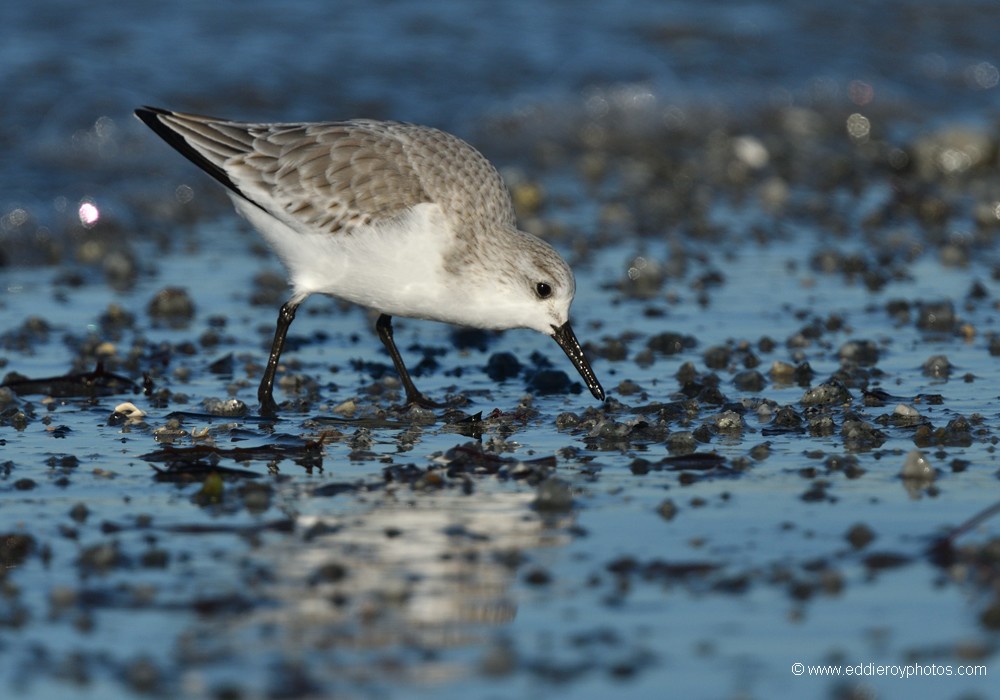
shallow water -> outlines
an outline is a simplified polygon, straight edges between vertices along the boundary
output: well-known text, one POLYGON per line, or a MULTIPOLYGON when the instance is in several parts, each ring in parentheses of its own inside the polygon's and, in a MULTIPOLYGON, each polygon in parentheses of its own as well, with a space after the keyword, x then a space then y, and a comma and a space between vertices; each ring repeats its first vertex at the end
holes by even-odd
POLYGON ((0 364, 32 380, 92 371, 98 361, 139 386, 95 398, 3 394, 0 406, 0 685, 15 697, 551 697, 787 697, 990 697, 1000 615, 999 518, 953 530, 997 501, 998 257, 996 6, 991 3, 858 3, 834 9, 787 3, 430 3, 291 3, 188 3, 76 4, 49 0, 0 8, 0 75, 7 90, 0 128, 0 364), (564 251, 578 275, 573 324, 612 400, 600 408, 575 379, 542 396, 530 377, 540 367, 573 372, 554 343, 530 331, 461 335, 442 325, 397 319, 397 340, 427 395, 467 398, 458 413, 398 413, 399 389, 365 312, 310 298, 293 324, 277 399, 289 402, 276 423, 254 418, 254 395, 284 290, 277 263, 234 215, 220 190, 129 116, 142 103, 261 120, 375 116, 434 124, 468 137, 504 169, 524 224, 564 251), (183 288, 194 305, 193 316, 155 317, 148 304, 166 287, 183 288), (839 678, 793 675, 793 663, 895 668, 839 678), (524 368, 500 383, 484 370, 495 353, 512 353, 524 368), (836 379, 848 393, 832 403, 809 404, 808 392, 836 379), (933 471, 920 480, 899 476, 918 448, 933 471), (125 400, 147 413, 141 424, 108 421, 125 400), (211 415, 229 397, 246 403, 250 413, 211 415), (771 372, 775 361, 800 369, 798 378, 771 372), (680 334, 680 352, 666 355, 668 332, 680 334), (933 356, 946 356, 950 370, 924 368, 933 356), (894 678, 906 666, 936 676, 894 678), (951 546, 927 549, 953 531, 951 546))

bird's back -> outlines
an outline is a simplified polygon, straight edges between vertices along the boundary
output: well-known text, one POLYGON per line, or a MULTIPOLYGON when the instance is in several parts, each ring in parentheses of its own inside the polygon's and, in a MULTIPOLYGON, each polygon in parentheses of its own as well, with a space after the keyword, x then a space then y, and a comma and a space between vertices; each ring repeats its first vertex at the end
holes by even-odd
POLYGON ((420 203, 436 203, 459 228, 475 233, 481 221, 513 227, 515 220, 510 198, 497 171, 486 158, 461 139, 436 129, 398 122, 363 120, 334 122, 271 124, 238 122, 147 108, 137 111, 138 116, 171 145, 235 193, 297 230, 349 233, 355 226, 393 219, 420 203))

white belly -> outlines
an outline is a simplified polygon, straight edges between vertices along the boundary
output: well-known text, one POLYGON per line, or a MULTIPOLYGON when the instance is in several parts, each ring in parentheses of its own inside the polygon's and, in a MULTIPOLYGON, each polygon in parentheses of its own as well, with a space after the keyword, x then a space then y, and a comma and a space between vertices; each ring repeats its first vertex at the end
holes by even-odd
POLYGON ((455 236, 437 205, 420 203, 410 214, 390 223, 355 228, 351 232, 326 233, 297 231, 240 197, 234 196, 233 200, 237 210, 260 232, 285 266, 295 297, 303 298, 314 293, 323 293, 391 315, 447 321, 453 320, 446 310, 454 301, 454 291, 443 271, 443 254, 455 236))

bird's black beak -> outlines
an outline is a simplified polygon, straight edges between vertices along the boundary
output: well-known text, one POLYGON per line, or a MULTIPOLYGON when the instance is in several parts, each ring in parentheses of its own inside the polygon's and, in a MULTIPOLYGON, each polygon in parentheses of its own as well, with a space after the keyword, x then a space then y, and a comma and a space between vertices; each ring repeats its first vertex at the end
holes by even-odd
POLYGON ((584 380, 594 397, 601 401, 605 401, 605 392, 593 371, 568 321, 561 326, 553 326, 553 337, 572 362, 584 380))

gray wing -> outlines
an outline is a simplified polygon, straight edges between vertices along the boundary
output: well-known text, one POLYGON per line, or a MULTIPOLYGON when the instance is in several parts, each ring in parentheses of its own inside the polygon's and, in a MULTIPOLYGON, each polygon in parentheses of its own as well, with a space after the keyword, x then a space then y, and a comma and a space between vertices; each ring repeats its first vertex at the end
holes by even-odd
POLYGON ((353 226, 396 217, 419 203, 433 201, 405 151, 406 142, 395 132, 406 126, 365 120, 306 124, 250 124, 150 108, 137 109, 136 115, 172 146, 235 193, 298 230, 350 231, 353 226))

